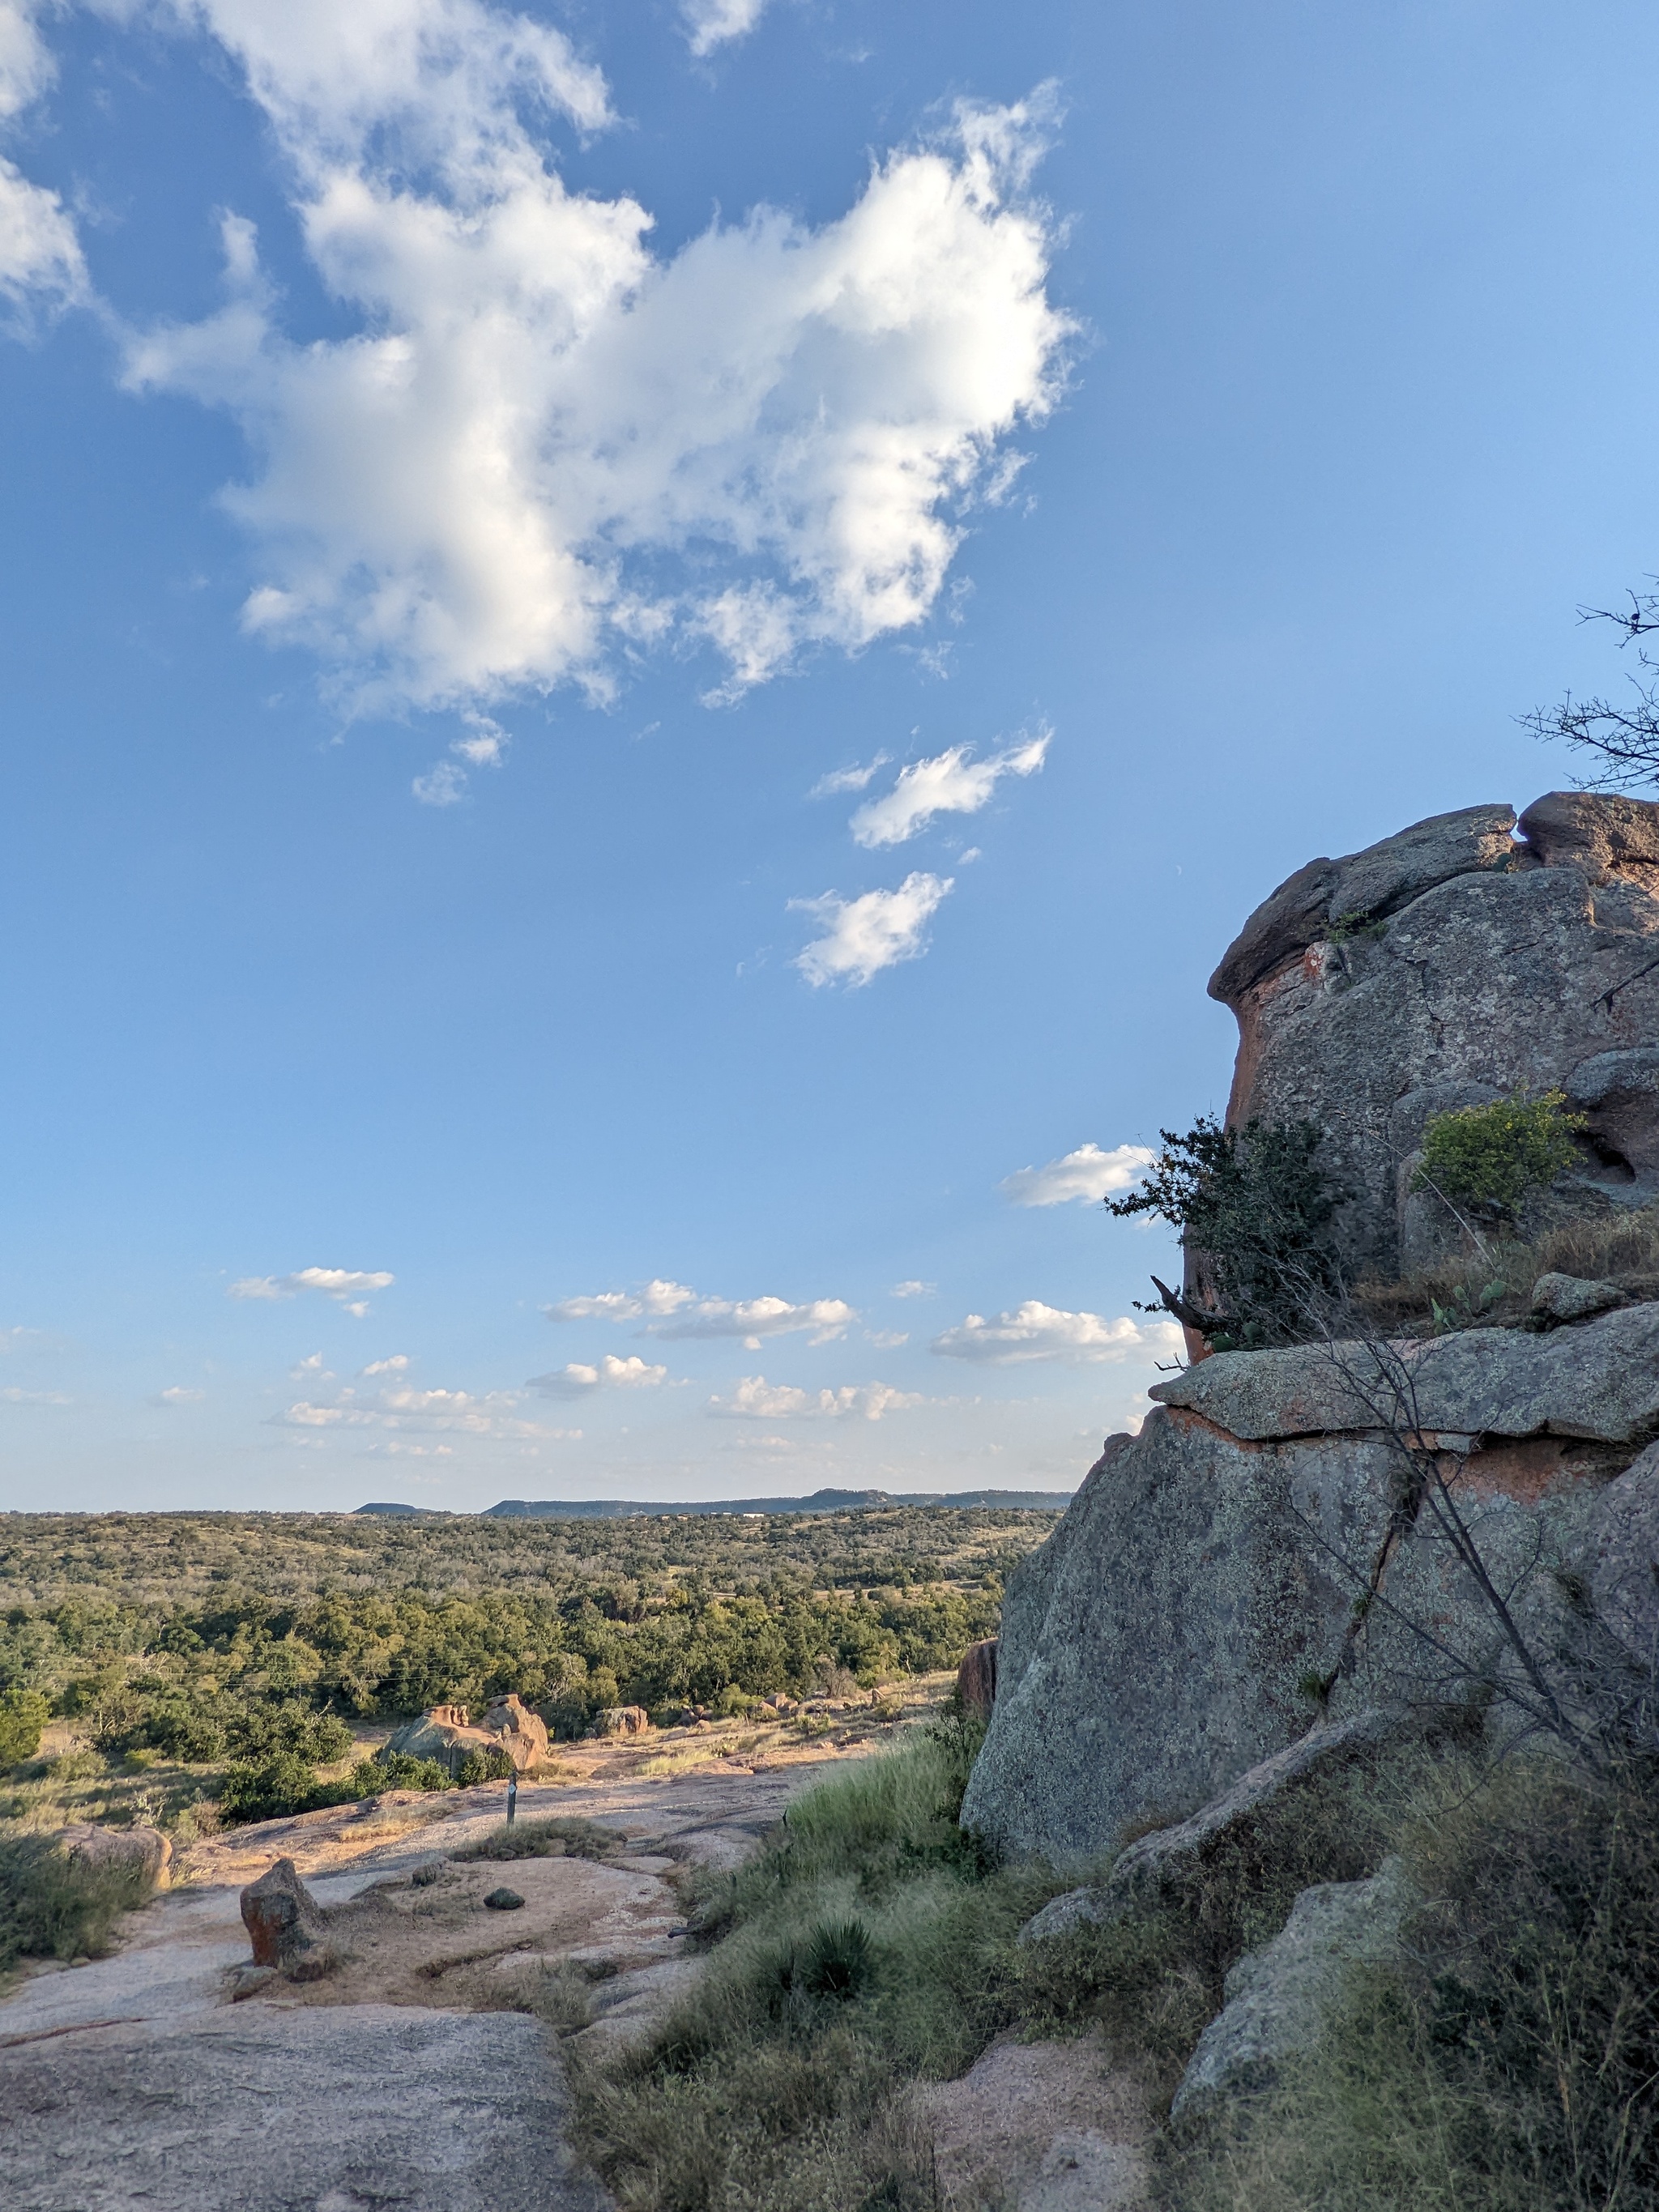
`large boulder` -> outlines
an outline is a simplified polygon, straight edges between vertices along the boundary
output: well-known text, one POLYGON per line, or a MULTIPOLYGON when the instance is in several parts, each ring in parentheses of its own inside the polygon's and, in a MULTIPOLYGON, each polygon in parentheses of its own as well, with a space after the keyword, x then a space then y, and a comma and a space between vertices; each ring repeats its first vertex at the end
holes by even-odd
POLYGON ((545 1761, 549 1748, 548 1730, 538 1715, 525 1705, 515 1692, 495 1700, 483 1713, 482 1725, 511 1759, 516 1772, 522 1775, 534 1774, 545 1761))
MULTIPOLYGON (((1429 1511, 1402 1528, 1397 1514, 1408 1465, 1398 1405, 1364 1368, 1364 1347, 1218 1355, 1165 1385, 1138 1439, 1114 1440, 1048 1541, 1011 1577, 1004 1607, 998 1697, 962 1817, 1006 1850, 1063 1862, 1101 1856, 1134 1832, 1176 1824, 1305 1735, 1313 1723, 1375 1710, 1478 1707, 1513 1670, 1504 1632, 1429 1511)), ((1655 1617, 1651 1578, 1659 1567, 1659 1487, 1643 1449, 1659 1431, 1659 1305, 1644 1304, 1545 1334, 1470 1331, 1408 1350, 1423 1442, 1436 1449, 1522 1631, 1540 1650, 1635 1654, 1655 1617)))
POLYGON ((994 1703, 998 1668, 998 1638, 993 1638, 976 1641, 967 1647, 958 1665, 957 1681, 957 1696, 965 1714, 988 1722, 994 1703))
POLYGON ((1241 1034, 1229 1121, 1313 1120, 1328 1131, 1328 1160, 1353 1194, 1340 1218, 1344 1257, 1351 1269, 1392 1275, 1442 1255, 1453 1227, 1438 1200, 1410 1189, 1424 1126, 1433 1114, 1519 1091, 1561 1087, 1588 1117, 1582 1171, 1562 1186, 1562 1202, 1585 1212, 1659 1202, 1659 803, 1607 796, 1552 793, 1516 819, 1508 806, 1486 805, 1429 819, 1344 860, 1310 862, 1255 910, 1216 970, 1209 990, 1235 1011, 1241 1034))

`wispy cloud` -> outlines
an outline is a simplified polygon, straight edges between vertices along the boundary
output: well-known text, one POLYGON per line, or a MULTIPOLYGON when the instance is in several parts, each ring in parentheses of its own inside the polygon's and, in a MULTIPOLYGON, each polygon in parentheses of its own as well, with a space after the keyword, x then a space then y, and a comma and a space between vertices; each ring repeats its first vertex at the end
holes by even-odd
POLYGON ((769 1384, 763 1376, 741 1378, 729 1398, 712 1397, 706 1410, 714 1417, 774 1421, 798 1418, 859 1418, 874 1423, 890 1412, 904 1410, 927 1401, 920 1394, 904 1393, 880 1382, 811 1391, 790 1386, 769 1384))
POLYGON ((1005 1178, 1000 1187, 1014 1203, 1025 1207, 1042 1207, 1063 1203, 1097 1201, 1133 1186, 1158 1156, 1145 1146, 1122 1145, 1106 1152, 1091 1142, 1041 1167, 1024 1167, 1005 1178))
POLYGON ((720 45, 743 37, 754 28, 765 9, 769 0, 683 0, 682 10, 693 55, 704 58, 720 45))
POLYGON ((204 1401, 208 1393, 203 1389, 173 1386, 155 1393, 147 1402, 159 1407, 173 1407, 204 1401))
POLYGON ((498 769, 503 764, 509 740, 506 732, 492 718, 469 708, 462 714, 469 733, 453 741, 449 749, 452 757, 440 761, 424 774, 415 778, 411 787, 414 797, 422 804, 441 808, 461 802, 469 788, 466 767, 498 769))
POLYGON ((935 1295, 938 1288, 936 1284, 915 1279, 910 1279, 894 1285, 889 1295, 897 1298, 904 1299, 935 1295))
POLYGON ((15 1405, 46 1406, 59 1407, 70 1405, 73 1401, 67 1394, 43 1391, 32 1391, 12 1385, 0 1389, 0 1402, 15 1405))
POLYGON ((604 1389, 659 1388, 668 1380, 666 1365, 649 1365, 637 1355, 624 1358, 605 1353, 596 1364, 570 1363, 561 1370, 531 1378, 525 1387, 545 1397, 569 1400, 587 1395, 604 1389))
POLYGON ((896 890, 875 890, 847 901, 833 891, 817 898, 792 901, 792 909, 809 913, 824 926, 823 933, 804 948, 793 963, 814 988, 840 981, 857 988, 886 968, 920 957, 926 949, 926 925, 953 888, 953 880, 920 872, 911 873, 896 890))
POLYGON ((242 1301, 270 1302, 287 1300, 307 1291, 326 1295, 360 1319, 369 1310, 365 1293, 391 1287, 396 1278, 392 1273, 356 1271, 312 1267, 282 1276, 251 1277, 239 1279, 228 1287, 227 1296, 242 1301))
POLYGON ((1172 1352, 1181 1347, 1181 1331, 1170 1322, 1139 1323, 1127 1316, 1111 1319, 1090 1312, 1055 1309, 1038 1300, 1027 1300, 1015 1310, 990 1319, 971 1313, 957 1326, 936 1338, 929 1348, 936 1354, 987 1364, 1003 1365, 1054 1360, 1088 1364, 1120 1360, 1136 1352, 1172 1352))
POLYGON ((813 799, 866 789, 881 769, 889 763, 891 757, 882 750, 868 764, 852 766, 831 772, 820 778, 809 793, 807 797, 813 799))
POLYGON ((942 813, 972 814, 988 804, 999 781, 1006 775, 1029 776, 1042 767, 1053 734, 1045 730, 981 761, 973 759, 973 747, 963 744, 904 768, 890 792, 866 804, 853 815, 850 826, 855 842, 867 848, 886 848, 908 841, 942 813))

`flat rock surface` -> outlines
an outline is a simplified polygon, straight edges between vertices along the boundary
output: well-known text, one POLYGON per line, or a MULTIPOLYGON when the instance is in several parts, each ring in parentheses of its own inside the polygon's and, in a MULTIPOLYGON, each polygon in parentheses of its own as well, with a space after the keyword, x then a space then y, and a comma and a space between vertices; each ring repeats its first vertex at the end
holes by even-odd
POLYGON ((539 2024, 526 2015, 362 2005, 305 2017, 252 2001, 233 2010, 56 2036, 7 2051, 0 2107, 0 2170, 9 2212, 601 2212, 610 2199, 562 2142, 567 2106, 556 2061, 539 2024))
POLYGON ((128 1917, 117 1953, 79 1967, 37 1969, 0 2004, 0 2205, 17 2212, 599 2212, 610 2199, 564 2145, 565 2095, 556 2045, 535 2018, 510 2009, 518 1974, 565 1959, 597 1971, 594 2013, 617 2033, 642 2033, 697 1968, 683 1954, 682 1908, 670 1879, 681 1863, 735 1864, 828 1762, 808 1753, 761 1773, 724 1761, 657 1777, 602 1759, 574 1785, 520 1785, 519 1818, 578 1817, 620 1831, 633 1847, 599 1863, 574 1856, 453 1862, 447 1855, 491 1833, 503 1818, 502 1786, 383 1800, 233 1831, 193 1847, 183 1884, 128 1917), (298 1985, 280 1978, 233 2003, 231 1978, 250 1956, 239 1891, 287 1856, 330 1919, 341 1963, 326 1978, 298 1985), (526 1899, 520 1911, 489 1912, 482 1899, 505 1881, 526 1899), (412 1886, 415 1869, 437 1866, 438 1879, 412 1886))

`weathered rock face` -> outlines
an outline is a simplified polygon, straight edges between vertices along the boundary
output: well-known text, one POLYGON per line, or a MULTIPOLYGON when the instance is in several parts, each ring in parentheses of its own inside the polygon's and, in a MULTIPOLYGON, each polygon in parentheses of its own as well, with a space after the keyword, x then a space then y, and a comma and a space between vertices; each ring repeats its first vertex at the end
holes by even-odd
POLYGON ((994 1703, 998 1660, 998 1638, 993 1638, 971 1643, 964 1652, 957 1669, 957 1693, 964 1712, 976 1718, 988 1720, 994 1703))
POLYGON ((540 1717, 526 1706, 515 1692, 492 1702, 483 1717, 483 1725, 512 1759, 516 1773, 534 1773, 546 1759, 549 1746, 548 1731, 540 1717))
MULTIPOLYGON (((1310 1729, 1360 1711, 1468 1701, 1474 1679, 1504 1667, 1497 1624, 1427 1515, 1401 1537, 1391 1527, 1404 1468, 1393 1407, 1367 1382, 1359 1356, 1306 1349, 1218 1355, 1165 1385, 1139 1438, 1114 1438, 1049 1541, 1014 1572, 1004 1602, 997 1700, 962 1815, 1008 1850, 1065 1860, 1111 1850, 1127 1828, 1178 1822, 1310 1729), (1427 1647, 1408 1622, 1435 1622, 1442 1650, 1427 1647), (1356 1618, 1356 1601, 1373 1583, 1386 1601, 1356 1618)), ((1528 1637, 1549 1651, 1592 1635, 1638 1662, 1659 1636, 1659 1306, 1648 1304, 1541 1335, 1484 1330, 1437 1339, 1413 1355, 1418 1411, 1479 1528, 1480 1547, 1528 1637), (1586 1589, 1595 1617, 1580 1620, 1586 1589)))
POLYGON ((1218 968, 1209 991, 1235 1010, 1241 1038, 1228 1121, 1311 1119, 1329 1131, 1328 1159, 1356 1195, 1340 1217, 1344 1255, 1352 1269, 1392 1274, 1439 1257, 1449 1227, 1437 1200, 1409 1190, 1423 1128, 1431 1115, 1514 1092, 1559 1086, 1589 1118, 1583 1172, 1564 1188, 1569 1203, 1588 1211, 1659 1202, 1659 803, 1580 793, 1550 793, 1516 819, 1508 806, 1487 805, 1431 818, 1345 860, 1310 862, 1255 911, 1218 968))

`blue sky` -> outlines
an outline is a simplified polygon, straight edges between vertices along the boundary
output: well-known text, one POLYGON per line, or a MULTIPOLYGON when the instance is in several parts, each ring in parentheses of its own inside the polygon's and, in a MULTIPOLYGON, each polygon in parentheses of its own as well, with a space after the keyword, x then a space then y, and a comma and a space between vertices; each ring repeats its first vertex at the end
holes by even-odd
POLYGON ((1202 984, 1246 911, 1295 866, 1443 810, 1570 781, 1515 717, 1619 669, 1573 612, 1656 568, 1652 307, 1646 275, 1659 19, 1633 5, 978 5, 978 0, 603 0, 516 12, 477 0, 225 0, 37 8, 0 0, 0 624, 6 1048, 0 1070, 0 1506, 350 1506, 371 1496, 465 1509, 506 1497, 759 1495, 848 1481, 904 1488, 1072 1486, 1170 1353, 1132 1304, 1168 1245, 1096 1202, 1150 1139, 1225 1098, 1233 1026, 1202 984))

